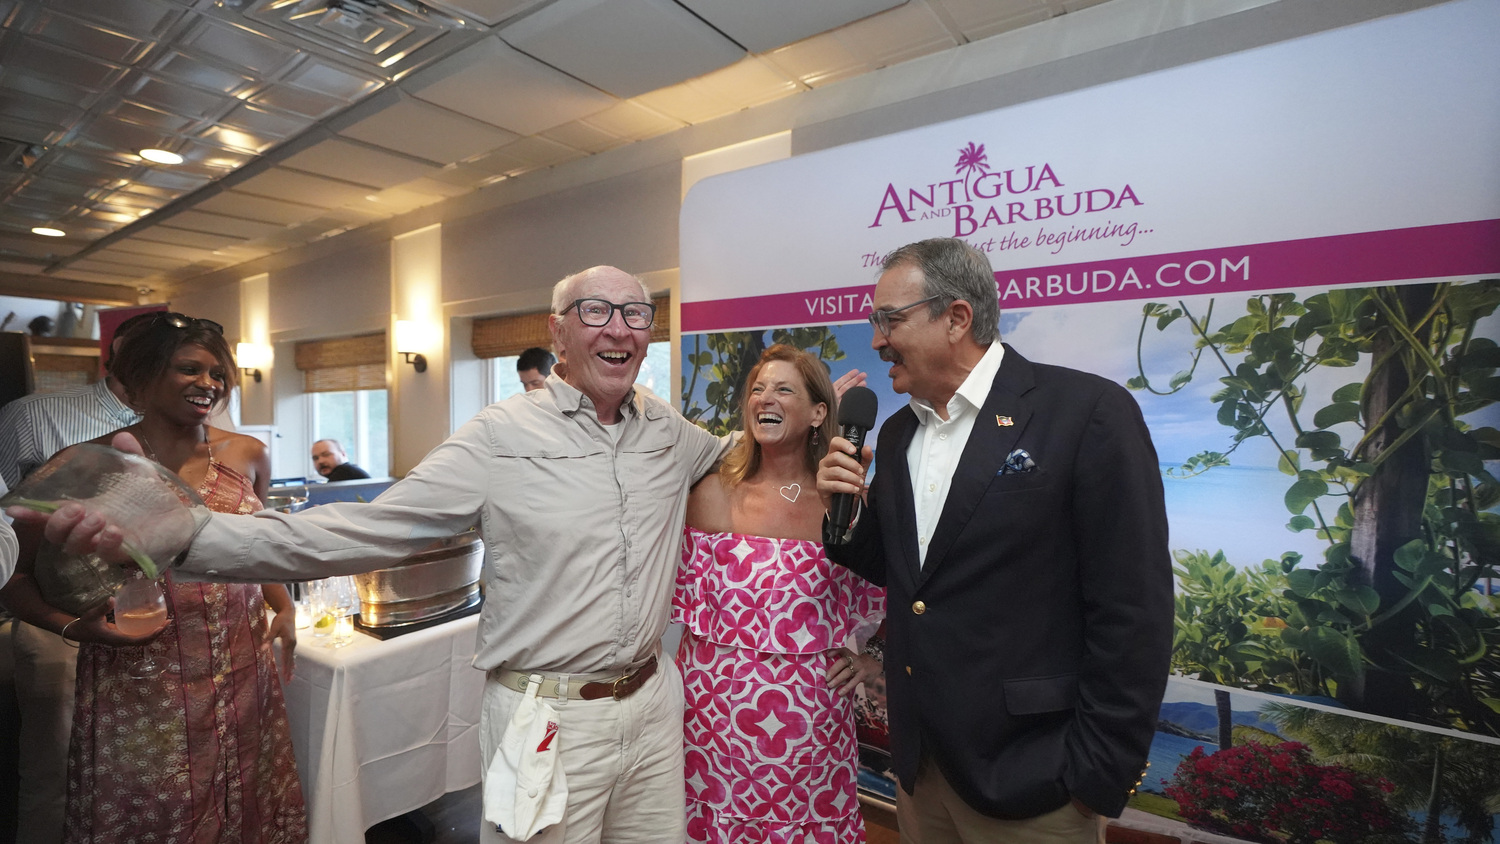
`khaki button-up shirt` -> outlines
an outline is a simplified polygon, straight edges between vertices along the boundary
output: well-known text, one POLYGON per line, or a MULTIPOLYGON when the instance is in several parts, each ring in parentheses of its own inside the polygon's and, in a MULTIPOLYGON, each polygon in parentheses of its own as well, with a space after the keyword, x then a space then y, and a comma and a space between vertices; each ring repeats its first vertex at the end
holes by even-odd
POLYGON ((582 674, 617 670, 649 656, 666 628, 689 487, 714 467, 726 444, 688 421, 661 399, 635 392, 622 408, 617 441, 599 422, 590 399, 554 376, 543 389, 490 405, 427 456, 416 468, 371 503, 333 503, 291 515, 266 510, 253 517, 211 516, 179 569, 220 580, 267 581, 301 580, 381 569, 441 538, 478 526, 485 544, 484 599, 475 667, 582 674))

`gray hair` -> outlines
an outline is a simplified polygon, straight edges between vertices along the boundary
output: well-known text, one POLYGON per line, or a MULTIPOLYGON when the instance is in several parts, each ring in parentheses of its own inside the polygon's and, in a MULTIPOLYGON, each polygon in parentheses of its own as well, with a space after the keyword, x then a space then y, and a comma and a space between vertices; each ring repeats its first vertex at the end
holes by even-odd
MULTIPOLYGON (((572 293, 577 284, 603 271, 611 270, 625 274, 617 268, 605 266, 597 266, 568 276, 557 282, 553 290, 551 312, 555 314, 562 313, 577 297, 572 293)), ((644 281, 639 276, 629 275, 640 285, 642 296, 641 302, 651 302, 650 293, 644 281)))
POLYGON ((999 308, 993 271, 987 256, 964 241, 956 238, 932 238, 903 246, 886 256, 882 264, 882 272, 900 265, 914 266, 923 274, 923 294, 940 298, 928 304, 929 315, 935 319, 952 301, 961 300, 968 302, 973 311, 974 317, 970 332, 975 342, 981 345, 989 345, 998 339, 999 308))

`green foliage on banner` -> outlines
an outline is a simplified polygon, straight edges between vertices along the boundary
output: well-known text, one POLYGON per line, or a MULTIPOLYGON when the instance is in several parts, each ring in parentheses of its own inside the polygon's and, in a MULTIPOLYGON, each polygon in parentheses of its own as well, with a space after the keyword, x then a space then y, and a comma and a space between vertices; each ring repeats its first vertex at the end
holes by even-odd
POLYGON ((1241 573, 1221 557, 1178 552, 1178 669, 1223 684, 1307 694, 1331 694, 1361 710, 1500 736, 1500 605, 1491 593, 1500 574, 1500 484, 1485 462, 1500 459, 1500 430, 1471 427, 1465 417, 1500 400, 1500 347, 1475 329, 1500 306, 1500 279, 1474 283, 1335 289, 1299 300, 1294 293, 1265 294, 1248 299, 1244 315, 1213 330, 1213 301, 1200 319, 1183 303, 1146 303, 1137 340, 1138 373, 1126 386, 1160 396, 1184 390, 1207 362, 1221 372, 1212 398, 1219 423, 1231 430, 1227 449, 1196 454, 1168 475, 1185 478, 1229 464, 1236 449, 1251 439, 1267 439, 1279 454, 1278 467, 1290 480, 1283 498, 1292 532, 1312 531, 1326 543, 1323 560, 1311 569, 1283 559, 1241 573), (1162 332, 1185 326, 1194 340, 1189 365, 1158 387, 1145 372, 1143 346, 1148 325, 1162 332), (1307 382, 1317 370, 1353 367, 1366 359, 1370 375, 1339 387, 1321 407, 1308 405, 1307 382), (1266 630, 1271 618, 1285 624, 1273 636, 1266 630))
POLYGON ((841 360, 846 357, 830 327, 823 326, 772 330, 770 343, 766 343, 765 332, 727 332, 693 336, 693 350, 684 355, 691 374, 684 384, 682 403, 686 418, 699 424, 717 436, 740 429, 742 425, 739 391, 743 388, 746 377, 769 345, 785 344, 810 353, 826 363, 841 360), (694 398, 700 379, 704 384, 703 404, 694 398))

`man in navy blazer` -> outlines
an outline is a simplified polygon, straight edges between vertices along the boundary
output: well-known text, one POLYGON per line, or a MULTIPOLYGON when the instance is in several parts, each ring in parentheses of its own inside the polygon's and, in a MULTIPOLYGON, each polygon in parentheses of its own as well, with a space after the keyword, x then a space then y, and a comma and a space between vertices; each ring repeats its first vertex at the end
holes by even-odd
MULTIPOLYGON (((1104 818, 1119 816, 1143 772, 1168 674, 1173 618, 1173 592, 1162 484, 1156 454, 1137 403, 1125 389, 1096 375, 1030 362, 999 342, 997 292, 988 259, 959 239, 941 238, 910 244, 888 256, 874 292, 873 346, 889 364, 894 390, 913 399, 882 426, 874 453, 883 456, 853 528, 826 545, 829 558, 888 588, 889 608, 885 662, 894 767, 900 781, 898 820, 903 843, 1102 842, 1104 818)), ((861 492, 870 449, 857 461, 851 443, 836 437, 820 466, 817 485, 827 507, 833 494, 861 492)))

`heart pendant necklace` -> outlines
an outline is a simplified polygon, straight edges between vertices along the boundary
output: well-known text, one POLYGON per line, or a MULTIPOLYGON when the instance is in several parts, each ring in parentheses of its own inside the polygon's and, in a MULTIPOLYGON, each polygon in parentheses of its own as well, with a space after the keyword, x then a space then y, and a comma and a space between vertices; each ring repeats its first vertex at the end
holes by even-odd
POLYGON ((796 483, 792 483, 779 488, 779 492, 782 497, 791 503, 795 503, 798 499, 801 489, 800 484, 796 483))

